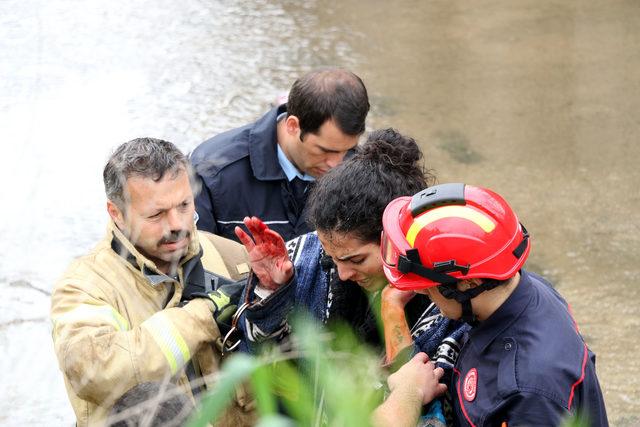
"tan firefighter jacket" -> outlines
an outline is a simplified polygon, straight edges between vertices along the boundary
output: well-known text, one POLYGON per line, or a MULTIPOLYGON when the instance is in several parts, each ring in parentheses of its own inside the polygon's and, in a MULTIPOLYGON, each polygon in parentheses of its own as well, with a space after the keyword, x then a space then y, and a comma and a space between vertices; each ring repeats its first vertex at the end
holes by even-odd
MULTIPOLYGON (((180 263, 177 281, 158 271, 153 262, 141 255, 111 221, 106 237, 89 254, 74 261, 54 288, 51 307, 54 347, 79 427, 102 425, 111 406, 124 393, 137 384, 146 381, 160 381, 169 375, 190 394, 186 369, 201 377, 217 372, 221 355, 214 344, 221 336, 212 316, 213 302, 202 298, 194 299, 182 307, 178 307, 184 289, 185 275, 200 265, 207 271, 237 280, 248 272, 244 247, 238 243, 207 233, 195 232, 187 254, 180 263)), ((252 422, 251 405, 242 393, 237 393, 235 401, 219 425, 246 425, 252 422)))

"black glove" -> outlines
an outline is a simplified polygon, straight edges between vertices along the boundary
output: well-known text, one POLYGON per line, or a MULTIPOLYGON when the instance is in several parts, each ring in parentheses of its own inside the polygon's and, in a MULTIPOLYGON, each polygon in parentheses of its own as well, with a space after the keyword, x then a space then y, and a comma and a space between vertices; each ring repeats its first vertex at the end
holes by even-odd
POLYGON ((234 282, 221 285, 215 290, 208 293, 202 292, 194 292, 189 295, 189 299, 198 298, 206 298, 212 301, 214 305, 213 317, 223 337, 231 328, 231 319, 237 308, 246 282, 246 280, 241 281, 234 282))

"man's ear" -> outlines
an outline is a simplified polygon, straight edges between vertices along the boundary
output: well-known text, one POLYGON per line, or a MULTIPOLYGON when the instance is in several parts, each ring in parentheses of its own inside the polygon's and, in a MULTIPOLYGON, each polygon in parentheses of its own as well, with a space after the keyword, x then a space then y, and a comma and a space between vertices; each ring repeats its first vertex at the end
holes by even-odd
POLYGON ((124 218, 124 214, 121 210, 115 203, 110 200, 107 200, 107 210, 109 215, 117 226, 122 230, 125 224, 124 218))
POLYGON ((299 120, 297 116, 289 115, 291 116, 287 116, 285 120, 286 130, 289 135, 295 137, 297 141, 298 140, 300 136, 300 127, 299 120))
POLYGON ((469 279, 471 289, 479 286, 482 284, 482 279, 475 278, 473 279, 469 279))
POLYGON ((458 288, 463 291, 470 289, 475 288, 481 284, 483 280, 479 279, 474 279, 476 278, 472 279, 465 279, 458 282, 458 288))

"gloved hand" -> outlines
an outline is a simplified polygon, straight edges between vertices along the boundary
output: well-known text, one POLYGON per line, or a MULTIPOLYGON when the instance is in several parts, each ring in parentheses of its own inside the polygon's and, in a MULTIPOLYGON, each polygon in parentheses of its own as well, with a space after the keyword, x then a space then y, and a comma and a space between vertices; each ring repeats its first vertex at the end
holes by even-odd
POLYGON ((211 300, 214 306, 213 313, 213 317, 220 331, 223 336, 230 330, 232 317, 238 306, 246 281, 242 280, 237 282, 223 284, 213 291, 208 293, 204 292, 194 292, 189 297, 190 299, 197 298, 205 298, 211 300))
POLYGON ((262 287, 269 290, 276 290, 282 285, 288 282, 293 276, 293 264, 289 258, 287 252, 283 238, 276 232, 272 230, 257 217, 245 217, 243 222, 251 234, 251 237, 243 230, 239 227, 235 227, 235 234, 243 244, 247 250, 252 269, 254 273, 258 278, 262 287))
MULTIPOLYGON (((237 308, 240 295, 242 291, 242 286, 237 286, 237 283, 224 285, 208 294, 208 297, 212 300, 215 307, 213 313, 214 318, 218 324, 223 323, 230 323, 230 320, 237 308)), ((245 282, 237 282, 241 283, 245 282)))

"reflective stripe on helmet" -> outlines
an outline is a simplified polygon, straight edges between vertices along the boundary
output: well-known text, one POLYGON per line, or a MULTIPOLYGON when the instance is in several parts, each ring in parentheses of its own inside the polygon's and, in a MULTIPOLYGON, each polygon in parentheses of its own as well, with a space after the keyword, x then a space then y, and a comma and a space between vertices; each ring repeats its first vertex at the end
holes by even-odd
POLYGON ((406 235, 406 239, 410 246, 414 247, 415 240, 419 232, 427 225, 438 220, 445 218, 456 217, 466 219, 476 224, 488 234, 495 229, 496 224, 491 218, 481 212, 467 206, 450 205, 452 206, 445 206, 431 210, 417 217, 411 225, 406 235))

